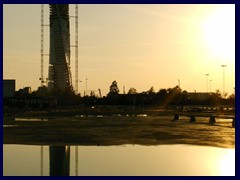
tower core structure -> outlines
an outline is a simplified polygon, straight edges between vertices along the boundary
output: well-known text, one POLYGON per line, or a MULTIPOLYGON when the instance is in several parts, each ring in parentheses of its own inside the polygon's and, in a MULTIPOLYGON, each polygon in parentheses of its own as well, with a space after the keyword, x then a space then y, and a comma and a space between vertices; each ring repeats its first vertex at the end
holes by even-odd
POLYGON ((69 16, 69 5, 67 4, 51 4, 49 5, 50 9, 50 48, 49 61, 48 84, 48 90, 51 91, 55 90, 59 91, 72 90, 72 80, 70 68, 70 39, 69 16))

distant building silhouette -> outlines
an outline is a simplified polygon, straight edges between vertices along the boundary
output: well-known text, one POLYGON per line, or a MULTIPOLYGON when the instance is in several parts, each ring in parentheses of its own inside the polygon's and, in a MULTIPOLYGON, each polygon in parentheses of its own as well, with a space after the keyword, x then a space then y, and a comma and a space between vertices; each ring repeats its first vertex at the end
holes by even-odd
POLYGON ((50 49, 49 64, 48 85, 48 89, 49 91, 56 90, 64 91, 65 90, 72 90, 72 83, 70 67, 70 39, 69 16, 69 5, 67 4, 50 4, 50 49))
POLYGON ((206 100, 211 97, 211 94, 213 93, 198 92, 190 92, 189 91, 188 96, 191 100, 199 101, 203 101, 206 100))
POLYGON ((31 92, 31 87, 23 87, 25 88, 18 90, 22 92, 22 94, 30 94, 31 92))
POLYGON ((14 97, 15 91, 15 80, 9 80, 11 79, 7 80, 8 79, 4 80, 3 81, 3 96, 4 98, 9 97, 14 97))

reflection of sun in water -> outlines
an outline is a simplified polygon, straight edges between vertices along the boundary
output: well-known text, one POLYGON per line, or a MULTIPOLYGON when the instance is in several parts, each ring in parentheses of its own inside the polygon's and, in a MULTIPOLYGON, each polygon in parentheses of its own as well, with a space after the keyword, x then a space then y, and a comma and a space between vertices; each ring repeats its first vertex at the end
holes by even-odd
POLYGON ((235 151, 233 150, 229 150, 229 151, 222 155, 223 156, 219 158, 219 166, 220 174, 223 176, 230 176, 228 175, 232 176, 235 175, 235 151))
POLYGON ((204 40, 205 41, 210 53, 215 57, 219 58, 222 60, 229 60, 234 61, 235 53, 235 6, 223 5, 221 5, 223 6, 213 12, 203 24, 203 28, 204 40))

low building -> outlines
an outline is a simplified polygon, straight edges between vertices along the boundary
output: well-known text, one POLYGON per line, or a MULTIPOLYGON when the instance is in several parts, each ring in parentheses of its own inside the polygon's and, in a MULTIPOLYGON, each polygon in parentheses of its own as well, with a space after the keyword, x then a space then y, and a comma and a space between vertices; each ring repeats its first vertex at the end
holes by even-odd
POLYGON ((25 88, 21 89, 21 92, 24 94, 30 94, 31 92, 31 87, 23 87, 25 88))
POLYGON ((16 85, 16 81, 13 79, 6 79, 4 80, 3 81, 3 97, 5 98, 10 97, 14 97, 16 85))
POLYGON ((197 101, 205 101, 211 97, 212 93, 208 93, 198 92, 194 92, 192 93, 188 93, 188 95, 189 99, 197 101))
POLYGON ((6 104, 5 105, 12 107, 28 107, 37 108, 52 107, 56 107, 57 105, 57 99, 53 97, 14 97, 12 98, 8 98, 8 100, 6 104))

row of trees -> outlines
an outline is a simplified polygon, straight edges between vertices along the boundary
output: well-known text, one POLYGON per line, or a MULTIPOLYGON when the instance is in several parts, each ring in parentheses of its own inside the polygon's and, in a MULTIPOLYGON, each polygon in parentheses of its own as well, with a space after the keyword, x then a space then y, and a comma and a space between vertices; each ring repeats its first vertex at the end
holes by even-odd
POLYGON ((218 90, 214 93, 188 93, 186 90, 182 91, 182 89, 178 86, 176 86, 172 88, 164 89, 160 89, 157 93, 152 86, 148 91, 138 93, 135 88, 131 87, 126 95, 121 95, 120 96, 116 80, 115 82, 114 80, 112 84, 111 84, 109 92, 107 96, 107 100, 106 101, 111 103, 114 104, 125 104, 148 105, 224 105, 234 105, 235 103, 235 95, 233 94, 231 95, 227 98, 223 98, 221 95, 220 91, 218 90))
POLYGON ((163 106, 172 105, 233 105, 234 107, 235 101, 235 96, 234 94, 226 98, 222 98, 220 91, 216 91, 215 93, 189 93, 185 90, 183 91, 178 85, 172 88, 164 89, 160 89, 157 93, 152 86, 148 91, 138 93, 135 88, 131 87, 127 93, 128 94, 119 94, 119 89, 116 81, 113 81, 109 88, 109 92, 106 96, 102 97, 98 97, 93 93, 88 96, 83 96, 77 95, 73 92, 68 90, 62 91, 47 92, 47 89, 43 89, 29 93, 24 92, 24 94, 20 91, 16 93, 15 97, 20 98, 49 97, 56 98, 59 105, 67 105, 71 104, 80 105, 165 105, 163 106))

